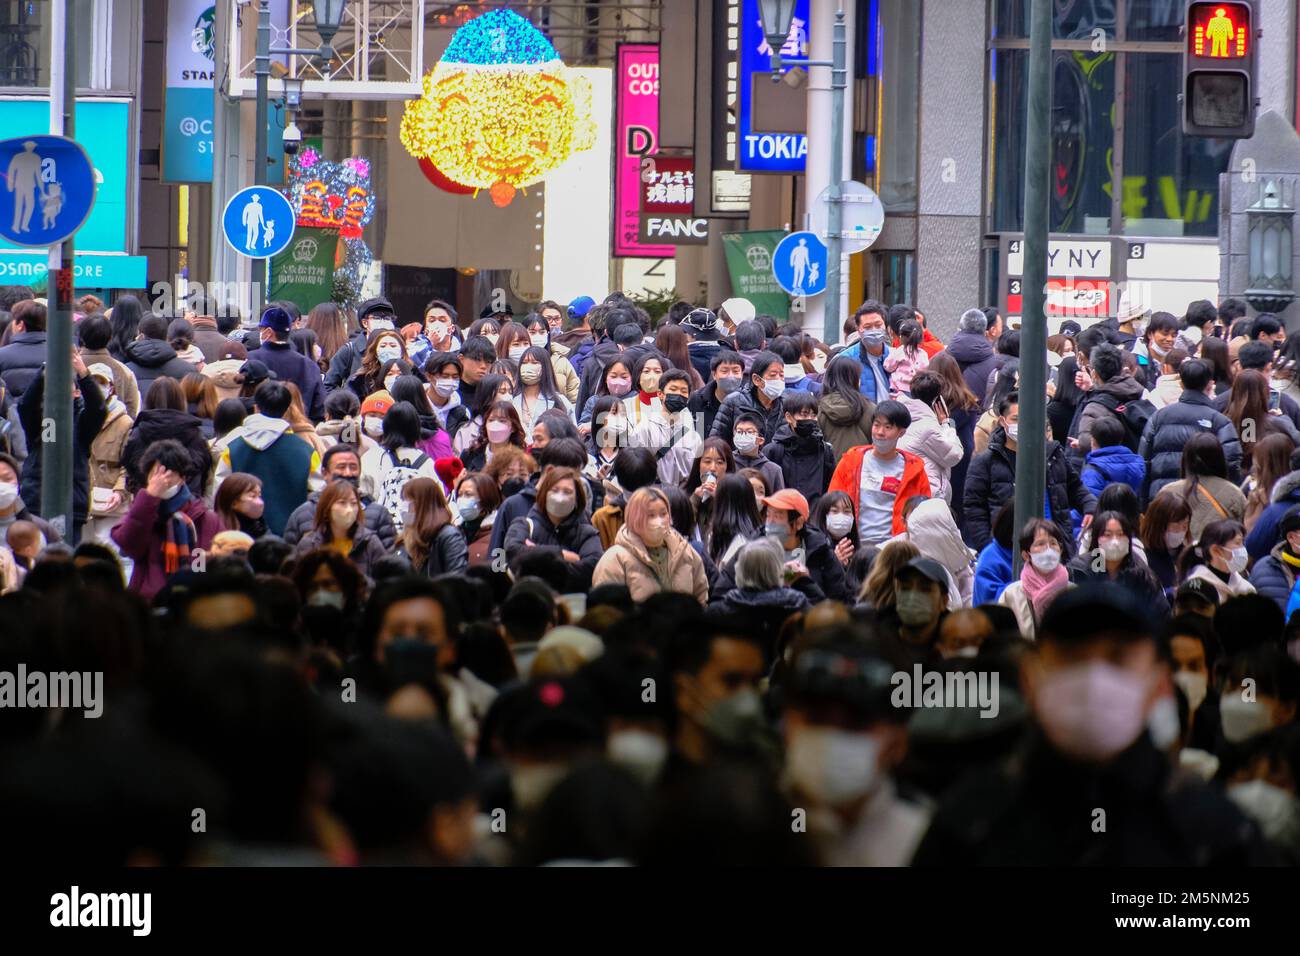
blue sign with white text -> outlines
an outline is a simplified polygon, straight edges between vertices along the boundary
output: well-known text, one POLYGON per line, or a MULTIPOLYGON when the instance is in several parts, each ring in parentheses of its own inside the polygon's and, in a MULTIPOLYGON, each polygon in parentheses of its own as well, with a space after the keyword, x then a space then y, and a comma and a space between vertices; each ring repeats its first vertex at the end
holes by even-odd
POLYGON ((48 246, 61 242, 78 231, 89 216, 96 194, 95 172, 87 152, 76 141, 60 136, 36 135, 0 141, 0 170, 4 170, 4 189, 0 191, 0 236, 12 243, 24 246, 48 246))
POLYGON ((235 251, 251 258, 269 258, 279 253, 288 246, 295 230, 295 216, 289 201, 277 190, 268 186, 251 186, 238 191, 228 202, 223 213, 223 230, 226 240, 235 251))
MULTIPOLYGON (((754 133, 752 126, 752 85, 755 73, 769 75, 771 67, 771 52, 763 32, 758 0, 741 0, 740 54, 739 58, 738 167, 739 171, 785 173, 804 172, 808 145, 806 135, 791 133, 754 133)), ((786 44, 781 51, 783 69, 795 66, 809 59, 809 24, 810 0, 795 0, 794 12, 786 44)))
POLYGON ((778 284, 789 294, 799 296, 812 296, 825 292, 828 257, 827 247, 814 232, 802 231, 787 235, 776 247, 772 255, 772 273, 778 284))

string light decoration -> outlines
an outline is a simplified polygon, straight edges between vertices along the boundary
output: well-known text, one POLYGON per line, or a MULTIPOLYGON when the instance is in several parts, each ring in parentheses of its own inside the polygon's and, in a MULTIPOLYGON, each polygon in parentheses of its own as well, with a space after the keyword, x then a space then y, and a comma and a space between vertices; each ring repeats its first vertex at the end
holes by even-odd
POLYGON ((496 206, 507 206, 518 190, 536 183, 565 162, 573 152, 591 148, 595 138, 590 84, 564 65, 552 44, 532 24, 510 10, 496 9, 471 20, 458 29, 442 58, 422 80, 423 96, 406 104, 400 128, 401 143, 415 159, 426 159, 449 180, 476 190, 487 189, 496 206))
POLYGON ((338 228, 340 240, 335 264, 336 276, 347 287, 358 289, 373 260, 372 252, 362 238, 363 229, 373 217, 376 201, 371 189, 369 160, 354 156, 337 163, 322 159, 315 149, 306 146, 290 163, 288 198, 295 213, 297 226, 338 228))

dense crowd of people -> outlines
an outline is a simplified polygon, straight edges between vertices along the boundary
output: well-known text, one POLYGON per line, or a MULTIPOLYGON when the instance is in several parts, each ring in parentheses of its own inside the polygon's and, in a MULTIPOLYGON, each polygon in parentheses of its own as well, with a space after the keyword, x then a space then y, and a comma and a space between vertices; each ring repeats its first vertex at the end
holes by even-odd
POLYGON ((490 307, 468 323, 444 300, 403 316, 382 296, 349 308, 274 302, 248 320, 195 297, 182 318, 153 313, 135 296, 78 301, 72 436, 50 436, 44 411, 47 305, 25 287, 4 287, 0 305, 0 812, 25 823, 10 849, 111 863, 783 863, 844 865, 1297 863, 1300 847, 1300 337, 1236 299, 1191 302, 1181 318, 1122 299, 1111 318, 1065 322, 1049 337, 1046 434, 1020 434, 1020 333, 992 308, 968 308, 945 343, 916 308, 864 301, 831 344, 732 297, 713 309, 678 303, 657 321, 625 295, 541 303, 524 318, 490 307), (1020 444, 1045 442, 1044 513, 1017 528, 1012 504, 1020 444), (52 440, 72 445, 72 515, 41 513, 42 459, 52 440), (34 696, 22 674, 99 674, 100 712, 34 696))

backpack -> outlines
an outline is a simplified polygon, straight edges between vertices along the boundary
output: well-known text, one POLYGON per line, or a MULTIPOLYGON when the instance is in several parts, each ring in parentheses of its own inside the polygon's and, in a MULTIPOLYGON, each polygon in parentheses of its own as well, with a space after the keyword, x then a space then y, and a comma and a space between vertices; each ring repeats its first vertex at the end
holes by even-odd
POLYGON ((1139 447, 1140 440, 1148 422, 1156 410, 1154 405, 1148 400, 1140 398, 1121 403, 1112 395, 1103 393, 1089 399, 1087 404, 1096 403, 1100 404, 1114 415, 1125 428, 1124 445, 1130 450, 1136 452, 1139 447))
POLYGON ((419 469, 430 460, 428 455, 423 452, 410 464, 402 462, 396 451, 389 451, 393 466, 384 474, 377 496, 391 517, 398 534, 402 533, 403 525, 401 514, 402 490, 408 481, 421 476, 419 469))

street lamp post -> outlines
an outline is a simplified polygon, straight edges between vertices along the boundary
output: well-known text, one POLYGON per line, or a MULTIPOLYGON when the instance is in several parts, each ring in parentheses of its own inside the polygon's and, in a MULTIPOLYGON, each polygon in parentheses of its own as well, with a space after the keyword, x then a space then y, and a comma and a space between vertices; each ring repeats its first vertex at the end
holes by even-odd
MULTIPOLYGON (((271 55, 294 55, 313 56, 327 63, 335 56, 331 43, 341 24, 347 0, 317 0, 313 3, 317 30, 322 42, 320 47, 314 50, 271 47, 271 23, 270 0, 259 0, 255 63, 256 99, 254 181, 255 185, 266 185, 268 181, 268 134, 269 102, 268 85, 271 72, 271 55)), ((263 304, 270 261, 262 260, 262 282, 257 298, 258 309, 263 304)), ((301 86, 299 82, 298 89, 300 97, 301 86)))
MULTIPOLYGON (((843 228, 842 223, 843 131, 847 84, 846 49, 847 44, 845 11, 841 8, 836 11, 833 36, 833 55, 831 61, 800 61, 803 67, 830 67, 832 71, 832 138, 827 239, 827 266, 823 337, 826 342, 838 342, 841 332, 840 302, 843 228)), ((795 0, 758 0, 764 33, 771 51, 771 70, 773 83, 781 80, 781 50, 787 41, 795 7, 795 0)))

